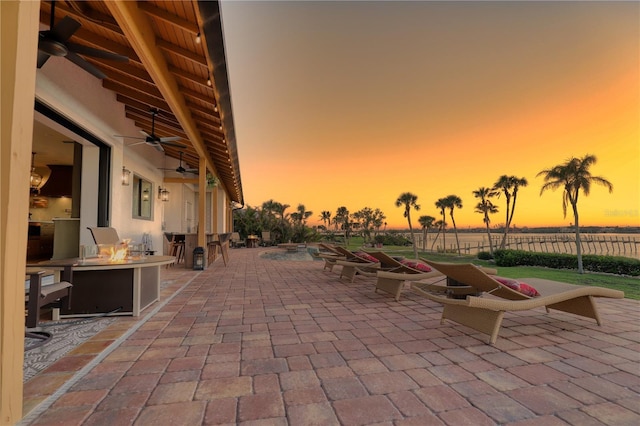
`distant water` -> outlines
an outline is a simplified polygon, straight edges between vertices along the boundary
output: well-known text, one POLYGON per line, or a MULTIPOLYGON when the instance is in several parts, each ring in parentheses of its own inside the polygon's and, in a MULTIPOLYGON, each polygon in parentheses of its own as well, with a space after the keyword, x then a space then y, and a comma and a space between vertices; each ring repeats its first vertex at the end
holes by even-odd
MULTIPOLYGON (((582 248, 582 254, 593 254, 630 257, 640 259, 640 234, 625 234, 599 233, 597 234, 581 234, 582 248)), ((509 233, 508 238, 508 248, 538 252, 561 253, 575 254, 576 250, 575 239, 575 234, 571 233, 509 233)), ((489 251, 489 246, 487 233, 468 233, 458 232, 461 251, 467 254, 475 254, 481 251, 489 251)), ((436 232, 430 232, 426 244, 427 251, 431 250, 433 244, 433 251, 442 251, 444 244, 443 236, 441 233, 436 240, 436 232)), ((454 232, 446 232, 446 245, 447 251, 457 251, 456 241, 454 232)), ((494 249, 502 242, 502 233, 491 233, 494 249)), ((415 232, 418 248, 423 248, 422 232, 415 232)), ((411 238, 407 232, 407 237, 411 238)))

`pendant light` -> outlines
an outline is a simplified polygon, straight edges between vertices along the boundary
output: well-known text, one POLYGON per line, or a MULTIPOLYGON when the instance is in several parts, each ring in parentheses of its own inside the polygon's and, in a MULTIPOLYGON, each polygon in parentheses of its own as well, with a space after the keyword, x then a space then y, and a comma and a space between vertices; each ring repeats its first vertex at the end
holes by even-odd
POLYGON ((39 187, 42 181, 42 176, 35 172, 35 152, 32 152, 32 164, 30 178, 30 184, 31 192, 35 192, 36 194, 39 190, 39 187))

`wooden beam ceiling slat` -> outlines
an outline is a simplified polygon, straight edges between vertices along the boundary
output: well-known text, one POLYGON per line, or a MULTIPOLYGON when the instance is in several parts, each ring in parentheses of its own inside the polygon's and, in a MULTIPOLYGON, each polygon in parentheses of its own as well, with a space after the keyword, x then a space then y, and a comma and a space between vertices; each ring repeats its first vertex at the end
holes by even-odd
POLYGON ((153 18, 157 18, 177 27, 189 32, 194 35, 200 32, 198 25, 194 22, 189 21, 170 13, 151 4, 143 1, 144 2, 138 2, 138 8, 153 18))
MULTIPOLYGON (((102 14, 96 11, 102 19, 98 18, 94 19, 83 12, 82 13, 66 6, 65 3, 71 2, 73 0, 67 0, 64 2, 57 1, 56 6, 56 21, 58 18, 58 12, 62 11, 66 14, 77 20, 84 21, 89 21, 89 22, 121 37, 125 37, 124 33, 120 27, 112 16, 102 14)), ((44 3, 49 5, 48 13, 51 14, 50 2, 44 3)))
POLYGON ((167 111, 169 107, 160 93, 156 91, 152 94, 146 93, 135 88, 130 88, 110 79, 105 79, 102 84, 104 88, 108 89, 131 98, 139 100, 143 102, 147 102, 148 104, 167 111))
POLYGON ((202 77, 187 72, 175 66, 169 65, 169 72, 175 75, 185 79, 200 86, 209 87, 207 83, 207 77, 202 77))
POLYGON ((194 114, 206 118, 204 119, 210 120, 220 126, 221 121, 219 117, 212 107, 211 109, 204 108, 199 105, 194 103, 187 100, 186 104, 187 104, 188 108, 192 110, 192 113, 196 113, 194 114))
POLYGON ((120 74, 116 72, 111 72, 107 71, 109 79, 103 81, 103 85, 108 81, 114 82, 132 90, 138 91, 151 96, 155 97, 159 99, 163 99, 161 94, 155 85, 151 83, 147 82, 143 82, 137 79, 128 76, 124 74, 120 74))
MULTIPOLYGON (((127 103, 126 100, 128 99, 132 99, 148 106, 146 107, 155 107, 160 109, 164 111, 170 111, 170 107, 167 103, 163 101, 159 101, 155 98, 143 95, 138 93, 133 96, 130 92, 125 95, 117 92, 116 99, 117 101, 123 103, 127 103)), ((114 86, 112 90, 116 91, 114 86)))
POLYGON ((194 90, 181 86, 180 89, 183 94, 191 98, 213 106, 215 112, 216 105, 213 92, 211 89, 211 93, 210 97, 205 96, 207 95, 194 90))
MULTIPOLYGON (((173 133, 172 136, 177 136, 186 137, 179 126, 169 125, 159 121, 157 116, 155 120, 155 125, 157 129, 163 128, 169 129, 173 133)), ((150 128, 152 124, 152 120, 147 118, 142 115, 135 114, 130 111, 125 112, 125 117, 132 120, 136 122, 144 123, 146 127, 150 128)))
MULTIPOLYGON (((170 112, 159 111, 155 117, 155 122, 161 122, 168 126, 174 127, 182 132, 182 128, 175 118, 170 112)), ((125 112, 133 115, 138 116, 145 120, 152 121, 152 115, 150 109, 141 109, 126 105, 125 108, 125 112)))
POLYGON ((202 67, 207 68, 207 64, 205 58, 199 55, 181 47, 173 44, 162 39, 156 39, 156 45, 162 49, 179 56, 192 62, 202 67))
MULTIPOLYGON (((128 57, 131 61, 140 62, 135 51, 128 46, 123 45, 113 40, 98 35, 82 26, 74 33, 71 39, 73 42, 81 41, 85 42, 93 47, 119 54, 128 57)), ((50 22, 50 13, 41 12, 40 21, 43 24, 49 26, 50 22)), ((118 64, 122 64, 120 61, 118 64)))
POLYGON ((123 74, 134 77, 143 82, 153 84, 153 81, 145 70, 129 63, 118 63, 111 61, 103 60, 99 58, 89 57, 85 57, 87 61, 91 62, 93 64, 98 66, 106 73, 108 77, 111 77, 112 72, 123 74))

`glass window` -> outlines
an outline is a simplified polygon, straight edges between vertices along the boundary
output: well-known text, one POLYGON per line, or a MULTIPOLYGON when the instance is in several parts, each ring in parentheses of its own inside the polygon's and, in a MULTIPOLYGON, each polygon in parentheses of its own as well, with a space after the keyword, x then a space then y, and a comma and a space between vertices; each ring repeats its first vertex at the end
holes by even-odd
POLYGON ((132 200, 133 210, 132 214, 133 218, 152 220, 153 218, 153 184, 140 176, 134 175, 133 180, 133 198, 132 200))

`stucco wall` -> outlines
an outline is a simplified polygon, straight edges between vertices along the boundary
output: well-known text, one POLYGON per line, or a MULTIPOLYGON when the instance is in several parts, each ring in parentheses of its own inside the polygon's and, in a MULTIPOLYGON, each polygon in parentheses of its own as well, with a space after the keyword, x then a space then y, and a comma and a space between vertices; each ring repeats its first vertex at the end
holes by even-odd
MULTIPOLYGON (((140 135, 139 131, 131 120, 125 118, 124 106, 116 101, 114 93, 103 88, 100 80, 83 71, 65 59, 52 57, 43 68, 37 71, 36 90, 36 98, 70 119, 112 147, 111 195, 110 215, 112 227, 116 228, 121 238, 130 238, 139 242, 144 233, 151 233, 153 240, 153 245, 156 250, 162 250, 162 228, 163 216, 169 230, 186 232, 186 229, 172 229, 176 218, 180 224, 183 218, 174 217, 175 211, 180 212, 180 206, 188 202, 194 203, 194 191, 177 190, 182 185, 172 185, 172 201, 165 203, 157 199, 158 186, 162 186, 163 174, 158 168, 171 165, 171 160, 165 160, 164 155, 153 148, 145 145, 123 146, 123 142, 129 145, 137 141, 114 137, 114 135, 140 135), (125 186, 121 185, 121 172, 123 164, 134 174, 141 176, 153 183, 153 220, 132 219, 132 195, 133 185, 125 186), (176 203, 175 208, 170 205, 176 203)), ((95 174, 97 157, 96 149, 88 146, 83 157, 83 182, 81 206, 81 244, 90 244, 92 240, 86 226, 96 226, 96 211, 97 177, 95 174)), ((55 128, 55 124, 41 116, 35 118, 55 128)), ((56 129, 64 134, 69 132, 58 125, 56 129)), ((84 144, 89 142, 79 140, 76 135, 73 139, 84 144)))

